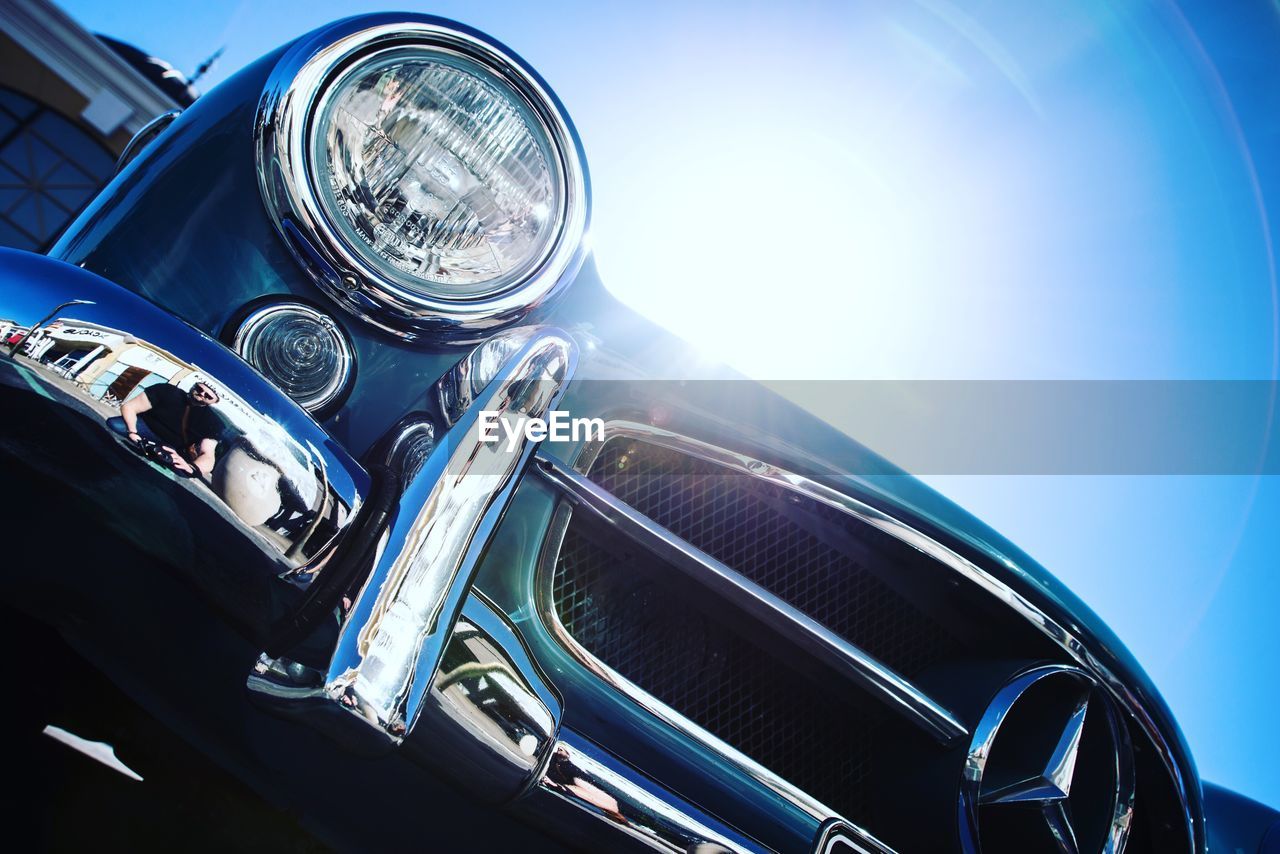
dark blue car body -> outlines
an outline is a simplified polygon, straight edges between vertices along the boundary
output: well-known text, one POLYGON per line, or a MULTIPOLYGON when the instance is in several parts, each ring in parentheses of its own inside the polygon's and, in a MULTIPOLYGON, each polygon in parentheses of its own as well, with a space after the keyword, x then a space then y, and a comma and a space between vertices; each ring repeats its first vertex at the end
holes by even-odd
MULTIPOLYGON (((6 424, 0 448, 7 480, 33 496, 5 513, 16 550, 7 565, 11 603, 57 629, 75 651, 149 713, 327 843, 358 849, 408 845, 436 850, 582 847, 602 851, 623 843, 611 821, 550 815, 568 801, 538 803, 519 791, 500 802, 459 782, 474 756, 409 734, 397 747, 361 750, 348 735, 264 703, 245 683, 264 649, 305 660, 299 649, 333 642, 317 630, 328 612, 305 592, 268 585, 252 594, 262 614, 232 603, 241 580, 181 565, 181 551, 156 548, 147 539, 190 542, 215 552, 194 509, 136 508, 131 518, 103 510, 148 466, 84 427, 83 417, 14 373, 19 360, 10 354, 2 385, 7 412, 23 411, 25 426, 6 424), (74 508, 77 541, 69 543, 63 519, 32 509, 52 505, 74 508), (51 572, 46 551, 91 552, 93 560, 62 559, 51 572)), ((1088 670, 1113 696, 1135 743, 1139 793, 1132 850, 1257 851, 1277 842, 1279 814, 1216 787, 1204 787, 1176 722, 1141 667, 1093 612, 1029 556, 946 499, 810 414, 726 370, 686 382, 662 381, 693 359, 691 347, 631 311, 607 293, 589 257, 564 297, 527 318, 590 342, 559 406, 574 413, 660 428, 821 483, 875 517, 891 519, 973 568, 981 593, 1015 603, 1036 642, 987 652, 986 659, 1019 662, 989 678, 962 676, 974 662, 943 662, 941 675, 922 675, 970 732, 1006 672, 1052 660, 1088 670)), ((372 464, 392 427, 421 411, 439 419, 427 394, 468 352, 454 343, 396 338, 333 308, 284 243, 263 207, 253 141, 262 93, 285 48, 244 69, 190 107, 101 193, 45 258, 16 253, 0 255, 0 318, 17 292, 41 289, 130 305, 112 289, 136 296, 139 316, 158 310, 207 337, 209 353, 230 342, 238 321, 251 306, 288 297, 329 311, 354 345, 356 376, 345 399, 316 422, 280 401, 276 418, 354 462, 350 490, 363 496, 353 530, 396 503, 401 486, 372 464)), ((805 806, 710 740, 697 737, 612 684, 566 647, 539 600, 562 491, 526 466, 476 558, 470 589, 461 591, 457 615, 507 643, 543 683, 532 688, 564 731, 559 738, 588 759, 635 774, 634 785, 659 790, 720 840, 779 851, 813 851, 836 817, 805 806)), ((933 750, 890 728, 890 756, 873 746, 860 814, 838 816, 898 850, 923 850, 956 837, 956 793, 968 738, 933 750), (915 834, 912 821, 946 828, 915 834)), ((572 461, 584 447, 568 442, 554 456, 572 461)), ((959 608, 980 594, 967 590, 949 595, 959 608)), ((358 563, 362 552, 353 546, 338 557, 358 563)), ((216 559, 236 564, 231 548, 216 559)))

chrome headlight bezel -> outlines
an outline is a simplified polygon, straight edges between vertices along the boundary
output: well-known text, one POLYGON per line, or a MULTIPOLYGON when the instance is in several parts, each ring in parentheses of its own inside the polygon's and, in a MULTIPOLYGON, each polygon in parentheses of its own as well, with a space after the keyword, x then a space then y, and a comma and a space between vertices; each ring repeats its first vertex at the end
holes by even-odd
POLYGON ((259 105, 255 130, 259 182, 268 215, 298 262, 330 297, 369 322, 402 338, 470 341, 516 321, 561 291, 575 276, 585 258, 585 237, 589 220, 589 182, 581 144, 566 111, 542 79, 511 51, 480 33, 453 22, 427 16, 375 15, 344 20, 302 38, 287 50, 272 71, 259 105), (484 67, 518 95, 548 141, 559 177, 562 200, 550 242, 535 265, 519 280, 493 294, 467 298, 428 295, 397 282, 369 262, 333 224, 316 185, 312 149, 313 125, 326 92, 349 68, 389 49, 407 47, 459 55, 484 67))

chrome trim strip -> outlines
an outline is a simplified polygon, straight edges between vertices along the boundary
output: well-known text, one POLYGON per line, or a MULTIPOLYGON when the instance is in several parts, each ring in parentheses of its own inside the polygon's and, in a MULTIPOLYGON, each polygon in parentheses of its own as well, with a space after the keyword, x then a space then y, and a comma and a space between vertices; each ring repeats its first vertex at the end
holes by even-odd
POLYGON ((548 87, 531 68, 499 44, 443 19, 406 13, 361 16, 340 21, 303 37, 289 48, 273 70, 261 98, 254 130, 260 188, 268 215, 299 263, 330 296, 355 314, 393 334, 416 341, 423 333, 473 341, 481 334, 517 320, 567 286, 585 259, 589 209, 589 185, 582 146, 565 110, 548 87), (540 261, 524 280, 483 298, 453 299, 427 296, 389 280, 348 244, 331 224, 312 182, 309 148, 316 102, 339 71, 380 49, 416 46, 460 54, 475 60, 512 85, 541 124, 552 148, 564 198, 557 232, 540 261))
POLYGON ((538 790, 570 804, 637 842, 639 847, 669 854, 684 854, 691 851, 742 854, 771 851, 742 837, 732 839, 710 828, 692 814, 692 808, 656 783, 644 788, 638 781, 636 772, 597 748, 595 758, 575 743, 585 741, 573 733, 566 731, 553 747, 550 763, 537 784, 538 790))
POLYGON ((895 671, 774 594, 627 505, 586 477, 544 452, 538 452, 536 470, 575 503, 611 525, 615 529, 667 561, 732 604, 780 632, 814 656, 877 697, 944 746, 969 735, 967 730, 952 714, 895 671))
POLYGON ((583 666, 612 688, 658 719, 710 748, 743 773, 803 812, 821 822, 837 818, 858 835, 861 844, 874 854, 895 854, 893 849, 862 828, 843 818, 837 811, 773 772, 665 704, 615 671, 580 645, 561 622, 552 597, 555 565, 572 513, 570 503, 565 501, 558 508, 550 526, 535 580, 536 605, 543 623, 558 643, 583 666))
POLYGON ((181 115, 182 111, 177 109, 165 111, 154 117, 141 127, 129 140, 116 162, 113 174, 118 174, 127 166, 176 119, 181 115))
POLYGON ((522 419, 541 417, 559 400, 576 366, 576 346, 565 332, 542 327, 519 348, 469 410, 439 441, 417 476, 404 490, 380 553, 343 626, 326 679, 325 692, 340 705, 398 742, 414 724, 428 687, 434 677, 480 555, 508 502, 535 444, 522 437, 514 446, 481 438, 480 412, 496 413, 516 431, 522 419))
POLYGON ((835 846, 842 843, 859 854, 879 854, 880 849, 868 846, 864 839, 859 835, 860 831, 841 820, 835 819, 823 824, 813 848, 814 854, 843 854, 835 850, 835 846))
MULTIPOLYGON (((1172 778, 1185 816, 1190 851, 1196 852, 1200 835, 1196 830, 1189 803, 1187 784, 1174 757, 1172 748, 1140 701, 1126 685, 1089 651, 1078 637, 1020 594, 966 558, 904 522, 868 504, 803 476, 794 474, 754 458, 658 427, 628 420, 606 421, 604 443, 616 437, 627 437, 660 445, 764 480, 822 503, 876 528, 915 548, 1003 602, 1022 618, 1033 625, 1100 681, 1138 724, 1160 753, 1162 762, 1172 778)), ((593 459, 603 443, 585 446, 576 463, 581 469, 584 459, 593 459)))

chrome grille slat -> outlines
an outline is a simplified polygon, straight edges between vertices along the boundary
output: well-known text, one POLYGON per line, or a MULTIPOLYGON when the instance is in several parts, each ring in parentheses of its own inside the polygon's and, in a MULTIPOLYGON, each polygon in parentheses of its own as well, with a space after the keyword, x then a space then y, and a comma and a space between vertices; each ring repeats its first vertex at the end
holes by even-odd
POLYGON ((574 502, 721 597, 787 637, 810 654, 859 685, 942 744, 946 745, 968 735, 968 731, 951 713, 898 673, 785 601, 692 544, 628 506, 561 461, 543 452, 537 456, 537 471, 574 502))

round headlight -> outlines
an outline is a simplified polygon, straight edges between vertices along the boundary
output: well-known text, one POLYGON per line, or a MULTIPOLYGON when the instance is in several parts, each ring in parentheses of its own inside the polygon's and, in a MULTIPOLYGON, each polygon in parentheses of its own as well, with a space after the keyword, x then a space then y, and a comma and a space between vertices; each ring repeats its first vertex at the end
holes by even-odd
POLYGON ((544 129, 508 84, 466 58, 397 47, 357 64, 342 75, 322 98, 313 130, 313 178, 330 218, 346 240, 385 277, 427 297, 466 299, 498 293, 521 282, 551 249, 562 204, 560 167, 544 129))
POLYGON ((264 98, 259 129, 260 176, 268 210, 300 261, 333 296, 368 319, 402 335, 484 331, 517 319, 569 281, 580 263, 587 216, 586 178, 579 144, 563 110, 541 81, 511 54, 478 35, 434 19, 375 16, 336 24, 300 41, 280 60, 264 98))

